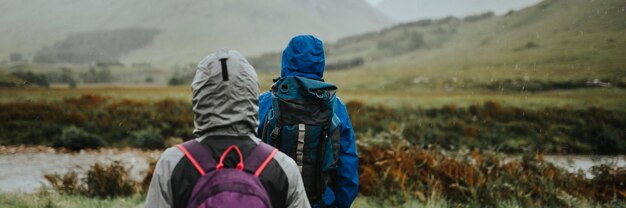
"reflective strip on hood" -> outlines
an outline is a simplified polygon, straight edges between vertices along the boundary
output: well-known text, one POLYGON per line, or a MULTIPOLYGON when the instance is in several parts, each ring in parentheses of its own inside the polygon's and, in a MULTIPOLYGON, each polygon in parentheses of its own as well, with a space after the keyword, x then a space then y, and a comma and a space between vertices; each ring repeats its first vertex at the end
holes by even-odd
POLYGON ((217 135, 247 135, 254 134, 258 124, 258 105, 259 85, 257 75, 254 69, 242 55, 237 51, 225 49, 221 49, 206 56, 203 60, 199 62, 195 76, 191 85, 193 94, 192 98, 195 128, 193 132, 196 136, 217 135))

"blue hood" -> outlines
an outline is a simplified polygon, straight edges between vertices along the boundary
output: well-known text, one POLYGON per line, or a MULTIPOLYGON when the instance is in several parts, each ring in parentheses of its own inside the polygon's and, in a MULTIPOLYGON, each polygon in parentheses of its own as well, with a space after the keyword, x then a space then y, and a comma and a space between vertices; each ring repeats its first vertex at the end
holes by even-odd
POLYGON ((281 77, 294 76, 302 77, 319 80, 322 79, 325 67, 325 59, 323 45, 322 41, 311 35, 301 35, 293 38, 283 52, 282 59, 281 77))

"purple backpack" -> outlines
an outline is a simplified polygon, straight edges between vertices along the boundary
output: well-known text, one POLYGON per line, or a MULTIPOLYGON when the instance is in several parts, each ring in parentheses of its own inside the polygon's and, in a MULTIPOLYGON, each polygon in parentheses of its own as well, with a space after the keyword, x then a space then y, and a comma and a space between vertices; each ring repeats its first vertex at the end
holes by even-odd
POLYGON ((253 149, 245 161, 240 150, 236 145, 232 145, 223 152, 218 164, 203 145, 195 140, 191 140, 177 146, 186 156, 201 175, 194 187, 188 203, 188 207, 200 208, 223 207, 242 207, 246 208, 259 207, 271 207, 269 196, 258 177, 274 156, 278 150, 269 145, 261 142, 253 149), (240 160, 235 168, 225 168, 223 163, 224 159, 233 148, 238 153, 240 160))

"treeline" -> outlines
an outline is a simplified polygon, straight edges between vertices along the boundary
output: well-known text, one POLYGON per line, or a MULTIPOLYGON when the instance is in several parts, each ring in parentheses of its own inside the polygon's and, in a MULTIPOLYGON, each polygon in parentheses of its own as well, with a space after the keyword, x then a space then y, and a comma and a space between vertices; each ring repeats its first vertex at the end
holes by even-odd
POLYGON ((0 70, 7 71, 4 77, 11 76, 17 79, 6 79, 0 80, 0 87, 25 87, 29 86, 48 87, 53 83, 67 84, 71 87, 75 87, 79 84, 108 83, 157 83, 166 84, 167 80, 178 80, 174 83, 190 83, 193 77, 193 73, 195 69, 191 72, 189 72, 188 66, 173 69, 174 72, 153 67, 149 64, 134 64, 127 66, 119 62, 98 62, 85 66, 80 65, 52 67, 46 67, 42 69, 40 65, 35 65, 23 64, 4 67, 0 67, 0 70))
POLYGON ((531 92, 536 92, 554 90, 569 90, 586 88, 605 87, 614 87, 624 89, 626 89, 626 82, 616 77, 612 78, 590 79, 566 80, 562 81, 542 80, 509 79, 495 81, 482 85, 483 88, 496 91, 516 91, 520 92, 524 91, 531 92))
POLYGON ((7 83, 5 87, 21 87, 28 86, 49 87, 51 83, 63 83, 67 84, 71 87, 76 87, 78 83, 107 83, 114 82, 115 79, 110 69, 105 67, 90 67, 88 71, 80 73, 76 73, 72 70, 68 68, 61 68, 57 71, 52 71, 45 73, 37 73, 30 71, 19 70, 9 73, 13 76, 24 81, 20 83, 7 83))
POLYGON ((137 28, 123 28, 125 29, 104 30, 94 31, 68 35, 64 40, 57 42, 51 46, 44 47, 35 54, 33 58, 34 63, 48 64, 63 63, 83 64, 88 63, 92 63, 102 61, 116 61, 123 56, 134 50, 140 49, 152 43, 155 36, 159 34, 159 31, 155 29, 137 28))

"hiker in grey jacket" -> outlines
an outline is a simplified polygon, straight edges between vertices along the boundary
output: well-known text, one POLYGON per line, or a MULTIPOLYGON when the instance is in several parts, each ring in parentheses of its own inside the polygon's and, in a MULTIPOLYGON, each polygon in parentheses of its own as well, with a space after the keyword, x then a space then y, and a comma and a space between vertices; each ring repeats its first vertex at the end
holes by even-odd
MULTIPOLYGON (((240 53, 232 50, 222 49, 205 57, 199 64, 192 85, 192 99, 196 140, 203 144, 215 159, 219 159, 220 155, 231 145, 235 145, 242 151, 244 159, 257 144, 261 141, 254 135, 258 124, 258 105, 259 85, 255 70, 240 53)), ((171 146, 160 157, 155 169, 147 195, 145 207, 186 207, 195 184, 201 176, 198 171, 180 149, 171 146)), ((272 207, 310 207, 299 171, 294 161, 285 154, 277 152, 258 177, 269 196, 272 207)), ((235 154, 229 154, 224 163, 226 167, 234 167, 239 160, 235 154)))

